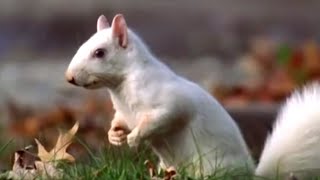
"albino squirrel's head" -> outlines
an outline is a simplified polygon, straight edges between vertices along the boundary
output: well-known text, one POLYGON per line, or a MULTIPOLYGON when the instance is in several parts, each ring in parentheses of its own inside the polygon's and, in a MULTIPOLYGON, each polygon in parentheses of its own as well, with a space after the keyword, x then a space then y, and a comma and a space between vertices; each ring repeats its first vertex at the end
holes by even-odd
POLYGON ((125 75, 133 62, 130 56, 134 56, 135 52, 135 46, 132 37, 129 37, 131 33, 127 26, 125 19, 122 14, 117 14, 114 18, 110 26, 105 16, 101 15, 97 21, 97 32, 80 47, 70 63, 65 74, 67 81, 75 85, 90 89, 95 89, 103 87, 111 87, 118 86, 122 81, 125 75))

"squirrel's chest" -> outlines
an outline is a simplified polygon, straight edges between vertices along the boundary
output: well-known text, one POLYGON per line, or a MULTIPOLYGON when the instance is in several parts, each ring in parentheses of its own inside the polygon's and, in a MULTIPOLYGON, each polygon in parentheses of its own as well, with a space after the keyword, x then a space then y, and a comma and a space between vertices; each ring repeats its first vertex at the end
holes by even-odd
POLYGON ((139 117, 145 106, 143 102, 134 96, 129 96, 121 97, 113 95, 111 95, 111 99, 114 107, 116 111, 122 114, 124 118, 125 121, 131 130, 133 128, 138 124, 139 118, 139 117))
POLYGON ((146 82, 142 79, 135 79, 128 82, 132 82, 125 84, 120 91, 116 92, 110 91, 111 99, 113 103, 115 110, 119 112, 124 116, 125 120, 129 127, 129 128, 133 128, 137 125, 143 114, 153 109, 157 104, 161 103, 159 100, 159 96, 157 93, 159 88, 152 84, 155 83, 146 82))

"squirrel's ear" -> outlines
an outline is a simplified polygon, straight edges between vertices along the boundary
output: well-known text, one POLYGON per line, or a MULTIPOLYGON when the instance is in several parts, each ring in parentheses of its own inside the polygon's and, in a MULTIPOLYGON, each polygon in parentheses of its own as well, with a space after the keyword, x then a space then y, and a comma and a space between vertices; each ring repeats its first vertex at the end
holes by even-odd
POLYGON ((100 15, 97 21, 97 31, 99 31, 106 28, 110 27, 110 26, 107 19, 104 15, 100 15))
POLYGON ((118 38, 118 42, 121 47, 126 48, 128 43, 128 38, 127 25, 123 15, 121 14, 117 14, 114 18, 112 24, 111 29, 112 27, 112 32, 114 37, 118 38))

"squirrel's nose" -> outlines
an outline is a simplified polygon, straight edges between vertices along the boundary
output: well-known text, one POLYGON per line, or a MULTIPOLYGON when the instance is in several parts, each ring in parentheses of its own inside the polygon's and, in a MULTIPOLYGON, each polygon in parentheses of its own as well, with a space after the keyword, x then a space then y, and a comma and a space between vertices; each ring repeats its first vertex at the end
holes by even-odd
POLYGON ((74 85, 77 85, 75 81, 74 77, 70 77, 72 78, 67 79, 68 82, 74 85))
POLYGON ((70 75, 71 74, 66 73, 66 80, 70 83, 74 85, 78 85, 77 84, 75 80, 74 76, 70 75))

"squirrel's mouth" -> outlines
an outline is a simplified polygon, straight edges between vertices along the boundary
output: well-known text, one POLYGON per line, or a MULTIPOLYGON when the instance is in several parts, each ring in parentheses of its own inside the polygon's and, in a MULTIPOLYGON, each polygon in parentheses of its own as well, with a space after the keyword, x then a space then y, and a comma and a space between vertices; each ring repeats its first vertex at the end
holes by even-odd
POLYGON ((84 84, 83 87, 87 89, 97 89, 102 87, 102 84, 98 81, 93 81, 90 83, 84 84))

